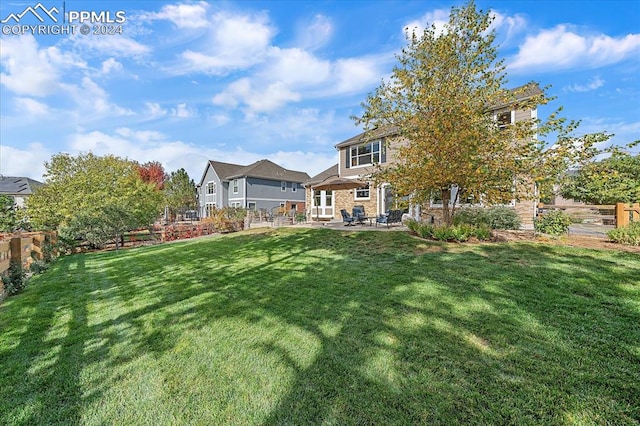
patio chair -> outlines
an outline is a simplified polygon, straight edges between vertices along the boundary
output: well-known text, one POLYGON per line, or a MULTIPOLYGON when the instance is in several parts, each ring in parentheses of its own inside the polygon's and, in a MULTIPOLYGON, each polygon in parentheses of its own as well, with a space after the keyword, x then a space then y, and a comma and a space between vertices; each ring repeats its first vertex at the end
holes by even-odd
POLYGON ((379 223, 386 224, 388 228, 390 224, 395 223, 401 223, 403 211, 401 210, 389 210, 387 213, 377 217, 376 220, 376 228, 379 223))
POLYGON ((341 209, 341 213, 345 226, 354 225, 355 218, 349 214, 346 210, 347 209, 341 209))
POLYGON ((352 211, 352 215, 355 221, 360 224, 364 224, 365 221, 369 219, 365 213, 365 209, 363 205, 358 205, 353 207, 352 211))

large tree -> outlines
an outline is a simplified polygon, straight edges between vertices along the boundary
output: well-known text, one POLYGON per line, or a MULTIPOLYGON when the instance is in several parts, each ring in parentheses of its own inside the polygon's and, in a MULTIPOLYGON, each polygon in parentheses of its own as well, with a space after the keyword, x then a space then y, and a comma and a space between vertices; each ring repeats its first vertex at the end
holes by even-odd
MULTIPOLYGON (((394 165, 378 171, 371 176, 375 182, 389 182, 399 194, 411 195, 416 203, 426 202, 436 194, 444 200, 450 200, 452 188, 457 188, 456 195, 461 194, 489 204, 534 197, 534 182, 540 182, 559 176, 560 170, 592 154, 590 146, 608 137, 603 135, 585 137, 578 139, 568 136, 578 126, 559 117, 559 109, 544 122, 535 118, 504 127, 499 126, 490 113, 502 106, 522 110, 534 109, 551 101, 542 90, 531 91, 532 85, 527 85, 517 90, 505 90, 506 74, 504 62, 498 59, 494 31, 490 30, 492 15, 476 10, 475 4, 471 2, 464 6, 452 8, 448 23, 441 30, 432 25, 421 34, 407 33, 408 44, 397 58, 399 62, 388 81, 384 81, 363 103, 363 114, 354 120, 367 131, 388 129, 392 136, 386 140, 398 147, 394 165), (559 138, 550 150, 544 136, 555 133, 559 138)), ((443 202, 443 215, 446 222, 451 222, 454 213, 447 202, 443 202)))
POLYGON ((155 161, 151 161, 143 164, 138 167, 138 172, 144 182, 153 183, 159 191, 164 188, 165 181, 169 178, 160 162, 155 161))
POLYGON ((144 182, 140 176, 138 163, 111 155, 101 157, 90 153, 73 156, 64 153, 54 155, 49 162, 45 162, 45 184, 37 189, 27 201, 28 218, 39 228, 57 229, 74 236, 80 236, 97 245, 101 245, 113 240, 117 243, 124 231, 149 226, 157 217, 162 207, 162 194, 153 183, 144 182))
MULTIPOLYGON (((610 157, 584 165, 576 174, 570 174, 562 186, 561 192, 564 197, 595 204, 614 204, 618 202, 631 203, 640 201, 640 154, 633 155, 620 149, 613 149, 610 157)), ((629 148, 640 144, 640 140, 629 144, 629 148)))
POLYGON ((188 210, 196 209, 197 203, 197 194, 195 184, 193 180, 189 178, 188 173, 182 168, 174 172, 171 172, 166 182, 164 189, 166 205, 168 206, 172 215, 183 214, 188 210))

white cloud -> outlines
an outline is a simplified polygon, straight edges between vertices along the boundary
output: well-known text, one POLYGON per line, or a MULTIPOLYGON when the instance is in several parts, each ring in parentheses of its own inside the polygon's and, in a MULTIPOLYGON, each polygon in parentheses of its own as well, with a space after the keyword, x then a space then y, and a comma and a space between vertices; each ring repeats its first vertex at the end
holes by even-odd
POLYGON ((147 102, 145 102, 145 109, 146 107, 145 115, 146 115, 150 118, 156 118, 161 117, 167 115, 167 110, 162 108, 159 103, 147 102))
POLYGON ((94 36, 92 37, 80 35, 71 36, 69 39, 75 47, 85 51, 89 51, 93 54, 100 55, 105 55, 121 57, 140 57, 151 53, 151 48, 132 39, 124 35, 102 36, 94 36))
POLYGON ((104 74, 108 74, 120 71, 123 69, 123 65, 112 57, 102 62, 101 72, 104 74))
POLYGON ((42 143, 36 142, 32 142, 25 147, 20 149, 9 146, 5 144, 0 144, 0 173, 5 176, 9 176, 30 177, 41 181, 45 171, 44 162, 49 160, 52 154, 42 143))
POLYGON ((568 86, 563 89, 566 91, 581 92, 585 92, 595 90, 603 86, 605 81, 598 76, 593 78, 586 84, 575 84, 571 86, 568 86))
POLYGON ((527 22, 523 16, 517 14, 512 16, 505 15, 496 11, 490 11, 492 18, 493 16, 493 21, 489 27, 488 31, 495 30, 497 34, 504 33, 505 42, 508 42, 512 37, 515 34, 525 30, 527 22))
POLYGON ((232 70, 247 68, 262 62, 269 47, 270 41, 275 32, 264 15, 235 15, 225 12, 219 12, 213 16, 209 25, 210 33, 206 43, 206 48, 198 51, 188 49, 182 53, 181 58, 187 63, 177 68, 176 72, 180 73, 201 72, 206 74, 223 75, 232 70))
POLYGON ((306 50, 315 50, 325 45, 331 38, 333 34, 333 25, 330 19, 326 15, 318 14, 313 17, 312 22, 305 22, 299 26, 298 31, 299 35, 296 45, 306 50))
POLYGON ((236 81, 228 86, 228 88, 223 92, 214 96, 212 100, 214 104, 229 107, 234 107, 242 103, 248 107, 247 113, 257 113, 273 111, 292 101, 296 102, 300 100, 301 95, 292 91, 283 83, 279 81, 271 83, 267 85, 253 86, 250 80, 245 78, 236 81))
MULTIPOLYGON (((319 155, 316 151, 306 152, 300 150, 292 151, 281 151, 268 155, 247 151, 242 148, 228 149, 219 149, 199 146, 181 141, 169 140, 165 135, 158 132, 141 132, 126 128, 118 128, 113 135, 98 131, 86 132, 78 132, 72 136, 69 148, 72 155, 84 152, 90 151, 97 155, 103 155, 110 154, 144 163, 150 161, 159 161, 168 173, 184 167, 190 177, 198 183, 201 177, 208 160, 214 159, 218 161, 243 164, 249 164, 260 159, 267 158, 286 168, 315 174, 325 169, 335 162, 336 158, 332 155, 319 155)), ((31 172, 25 176, 34 176, 31 172)))
POLYGON ((142 19, 162 19, 172 21, 179 29, 194 29, 207 27, 208 23, 206 15, 209 6, 206 2, 202 1, 201 2, 190 4, 164 5, 160 11, 161 12, 148 13, 141 16, 142 19))
POLYGON ((509 66, 509 70, 522 70, 529 73, 532 69, 538 70, 553 69, 564 69, 573 67, 586 68, 593 68, 615 63, 638 54, 640 50, 640 34, 630 34, 623 37, 615 38, 606 35, 590 36, 583 36, 572 31, 565 25, 559 25, 551 29, 542 31, 534 36, 527 37, 521 46, 518 53, 509 66))
POLYGON ((70 54, 61 52, 56 46, 40 49, 38 43, 32 35, 16 37, 5 37, 0 39, 0 58, 4 71, 0 75, 0 83, 11 91, 20 95, 44 97, 56 92, 60 88, 59 81, 66 69, 77 68, 86 68, 86 63, 70 54))
POLYGON ((335 81, 334 92, 341 93, 353 93, 361 91, 379 82, 383 73, 380 67, 380 58, 368 57, 370 58, 357 58, 343 59, 336 61, 333 67, 332 74, 335 81))
POLYGON ((121 107, 110 102, 108 93, 91 79, 86 76, 82 78, 80 86, 68 84, 61 84, 61 87, 73 98, 77 105, 76 115, 83 118, 95 119, 107 116, 115 116, 134 115, 133 111, 121 107))
POLYGON ((180 118, 188 118, 192 117, 196 115, 195 111, 191 108, 187 107, 186 103, 181 103, 176 106, 176 107, 171 109, 171 112, 172 116, 180 118))
POLYGON ((436 35, 439 35, 443 33, 445 29, 445 25, 449 22, 450 10, 446 9, 438 9, 433 11, 428 12, 419 19, 409 22, 403 26, 403 33, 409 36, 413 33, 417 36, 422 36, 424 30, 428 27, 434 26, 436 35))
POLYGON ((43 103, 30 98, 15 97, 16 108, 19 112, 24 113, 28 115, 47 115, 50 111, 49 107, 43 103))
POLYGON ((269 51, 269 61, 259 73, 266 78, 274 78, 288 85, 299 86, 311 85, 325 82, 329 79, 331 70, 331 63, 325 60, 321 60, 304 50, 297 48, 282 49, 275 47, 269 51))

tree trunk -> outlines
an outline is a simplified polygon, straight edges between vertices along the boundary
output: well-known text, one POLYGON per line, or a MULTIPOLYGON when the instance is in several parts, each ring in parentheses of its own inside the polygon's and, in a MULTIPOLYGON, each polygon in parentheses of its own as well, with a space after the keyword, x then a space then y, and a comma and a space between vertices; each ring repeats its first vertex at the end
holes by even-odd
POLYGON ((449 208, 449 204, 451 196, 451 189, 442 189, 441 191, 442 205, 443 221, 447 226, 451 225, 452 221, 451 213, 449 208))

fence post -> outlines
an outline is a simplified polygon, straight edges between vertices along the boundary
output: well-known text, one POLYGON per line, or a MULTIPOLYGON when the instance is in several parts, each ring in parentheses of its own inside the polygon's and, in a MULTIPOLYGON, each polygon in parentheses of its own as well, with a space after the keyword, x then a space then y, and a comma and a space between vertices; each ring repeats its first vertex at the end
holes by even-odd
POLYGON ((632 205, 633 211, 632 216, 634 222, 640 221, 640 203, 635 203, 632 205))
POLYGON ((623 203, 616 203, 615 211, 616 227, 616 228, 620 228, 625 226, 628 225, 628 214, 625 210, 626 205, 623 203))

